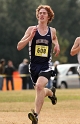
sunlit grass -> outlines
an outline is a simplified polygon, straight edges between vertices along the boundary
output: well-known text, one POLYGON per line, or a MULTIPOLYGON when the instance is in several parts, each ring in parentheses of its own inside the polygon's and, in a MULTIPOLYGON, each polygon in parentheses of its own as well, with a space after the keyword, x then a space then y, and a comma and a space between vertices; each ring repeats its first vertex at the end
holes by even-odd
MULTIPOLYGON (((35 90, 23 90, 19 91, 0 91, 0 102, 34 102, 35 96, 35 90)), ((76 100, 80 100, 80 89, 64 89, 66 90, 57 89, 56 92, 56 96, 57 94, 58 101, 63 101, 76 100)), ((49 101, 49 99, 47 98, 45 98, 45 101, 49 101)))

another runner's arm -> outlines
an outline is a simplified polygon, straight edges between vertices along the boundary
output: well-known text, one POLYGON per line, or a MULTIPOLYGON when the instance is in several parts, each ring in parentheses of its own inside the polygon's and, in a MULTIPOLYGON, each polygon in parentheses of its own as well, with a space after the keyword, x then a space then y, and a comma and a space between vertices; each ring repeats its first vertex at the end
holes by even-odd
POLYGON ((53 53, 55 53, 55 56, 58 56, 60 52, 60 47, 58 41, 58 39, 56 33, 56 29, 55 28, 51 28, 52 32, 51 30, 52 34, 52 42, 55 46, 54 45, 53 53))
POLYGON ((71 49, 70 54, 72 56, 76 55, 80 50, 80 44, 79 46, 80 42, 80 37, 77 37, 75 40, 75 41, 71 49))
POLYGON ((33 26, 29 27, 26 31, 25 34, 22 39, 18 42, 17 47, 18 50, 20 50, 24 48, 29 42, 30 41, 32 40, 35 34, 37 28, 35 27, 37 26, 33 26))

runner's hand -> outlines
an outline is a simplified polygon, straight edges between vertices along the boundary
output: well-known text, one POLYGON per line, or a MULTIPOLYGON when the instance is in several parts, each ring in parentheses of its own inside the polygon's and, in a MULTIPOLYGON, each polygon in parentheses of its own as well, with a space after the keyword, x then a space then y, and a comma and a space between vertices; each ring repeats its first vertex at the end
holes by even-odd
POLYGON ((33 36, 34 37, 37 30, 37 29, 36 25, 32 30, 30 36, 33 40, 33 36))
POLYGON ((55 57, 57 57, 58 56, 60 52, 60 48, 58 44, 54 46, 53 54, 54 53, 55 53, 55 57))

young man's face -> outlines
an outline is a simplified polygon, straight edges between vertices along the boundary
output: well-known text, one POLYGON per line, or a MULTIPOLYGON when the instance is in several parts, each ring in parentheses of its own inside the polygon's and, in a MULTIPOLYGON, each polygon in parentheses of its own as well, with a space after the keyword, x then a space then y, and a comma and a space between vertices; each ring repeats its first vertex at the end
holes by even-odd
POLYGON ((48 18, 49 19, 47 11, 44 9, 40 9, 39 13, 38 14, 38 18, 39 22, 43 22, 41 23, 45 22, 48 22, 48 18))

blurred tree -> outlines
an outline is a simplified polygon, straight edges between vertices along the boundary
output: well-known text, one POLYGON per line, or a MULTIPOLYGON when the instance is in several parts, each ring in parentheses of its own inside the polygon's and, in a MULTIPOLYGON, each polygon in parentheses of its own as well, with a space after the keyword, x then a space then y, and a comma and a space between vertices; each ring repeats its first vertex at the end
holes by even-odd
POLYGON ((26 46, 23 50, 22 49, 19 53, 17 49, 17 44, 18 42, 23 36, 26 30, 29 25, 35 25, 37 20, 36 21, 35 10, 39 3, 38 1, 34 0, 34 2, 31 0, 25 1, 27 0, 21 1, 23 0, 3 0, 5 1, 1 1, 1 8, 0 8, 2 11, 2 14, 0 10, 0 14, 2 15, 2 17, 0 16, 0 23, 1 21, 0 29, 2 37, 1 38, 2 46, 0 46, 1 49, 0 50, 3 49, 1 50, 5 49, 4 50, 3 52, 0 52, 0 58, 3 58, 3 56, 6 60, 11 59, 14 63, 14 64, 18 66, 18 65, 23 59, 24 58, 28 58, 29 60, 28 51, 28 46, 26 46), (5 9, 4 7, 5 4, 5 9))
MULTIPOLYGON (((68 56, 68 62, 73 63, 73 62, 77 62, 77 59, 74 57, 76 57, 75 55, 72 60, 72 57, 70 55, 70 50, 73 43, 76 37, 79 36, 80 28, 80 15, 79 17, 80 13, 80 2, 77 0, 63 0, 65 1, 61 0, 55 0, 57 1, 49 0, 50 1, 46 0, 46 3, 51 6, 54 11, 55 15, 55 17, 52 23, 51 22, 51 26, 53 26, 58 30, 60 35, 64 38, 68 40, 70 42, 69 46, 66 51, 65 54, 65 56, 68 56)), ((62 48, 61 49, 62 51, 62 48)))
MULTIPOLYGON (((58 31, 57 35, 60 46, 61 51, 60 52, 59 56, 57 57, 54 56, 55 52, 52 57, 53 59, 52 58, 53 62, 57 60, 61 63, 67 63, 68 62, 68 58, 69 57, 65 56, 65 54, 69 45, 70 44, 68 40, 63 38, 64 37, 61 37, 59 33, 58 31)), ((54 47, 54 46, 53 45, 53 47, 54 47)))
POLYGON ((28 58, 29 60, 28 51, 28 46, 27 46, 22 50, 19 53, 16 47, 18 42, 23 36, 28 26, 37 24, 37 20, 36 18, 35 11, 38 5, 43 4, 47 4, 51 6, 54 11, 55 15, 55 17, 51 24, 49 26, 55 27, 58 32, 58 39, 60 43, 61 51, 60 55, 59 56, 59 61, 63 62, 61 63, 70 62, 76 62, 77 60, 75 55, 73 58, 72 58, 69 53, 72 45, 76 37, 79 36, 80 28, 79 29, 80 25, 80 1, 78 0, 64 0, 66 1, 60 0, 55 0, 57 1, 49 0, 37 0, 39 1, 33 0, 23 0, 25 1, 19 0, 0 0, 0 58, 5 58, 6 60, 11 59, 16 67, 23 59, 24 58, 28 58))

